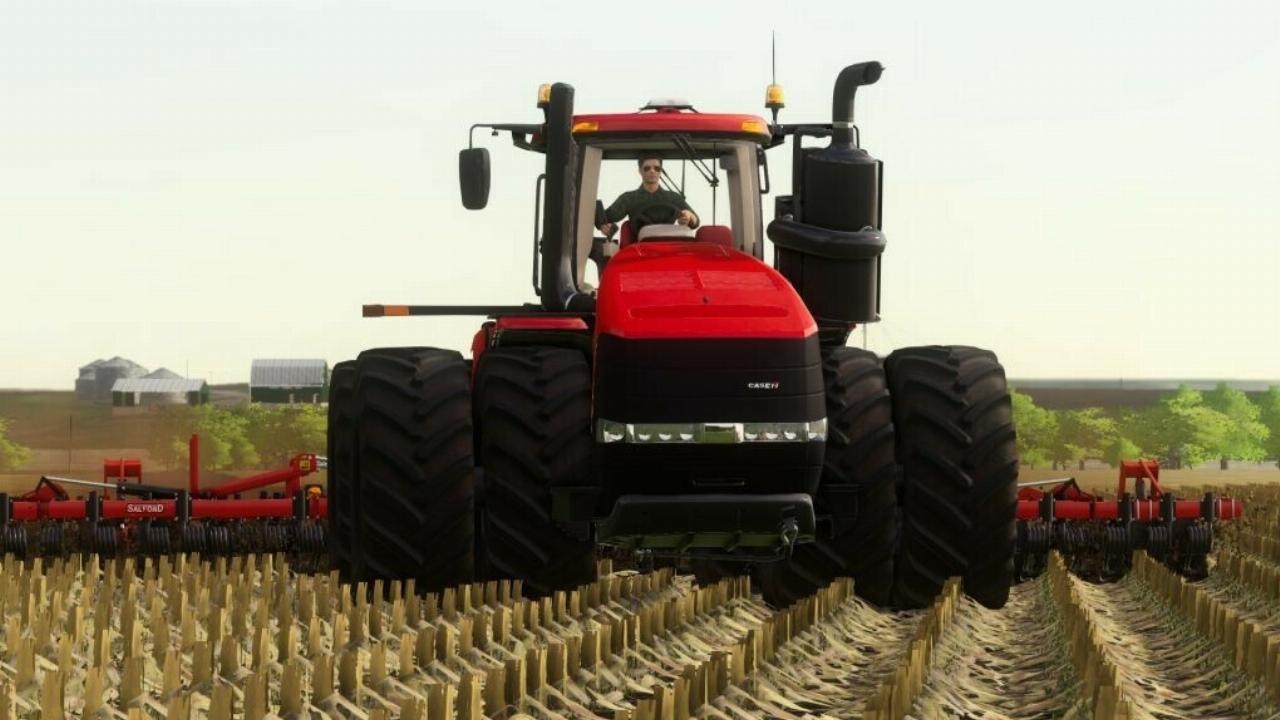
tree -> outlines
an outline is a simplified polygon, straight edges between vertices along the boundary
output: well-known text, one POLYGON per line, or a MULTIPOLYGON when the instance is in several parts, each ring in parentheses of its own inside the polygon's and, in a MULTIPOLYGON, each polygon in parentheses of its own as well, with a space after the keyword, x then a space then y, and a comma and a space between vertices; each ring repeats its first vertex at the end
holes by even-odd
POLYGON ((1205 406, 1221 413, 1229 419, 1230 427, 1218 446, 1211 448, 1220 459, 1220 468, 1226 470, 1229 466, 1229 460, 1252 461, 1262 460, 1266 453, 1264 444, 1271 432, 1260 420, 1261 409, 1247 398, 1244 392, 1230 387, 1225 383, 1220 383, 1203 397, 1205 406))
POLYGON ((323 453, 326 445, 327 417, 321 406, 305 404, 271 406, 254 403, 240 411, 246 419, 248 437, 261 456, 263 462, 270 466, 284 466, 296 453, 309 452, 323 453))
POLYGON ((1260 397, 1256 403, 1259 409, 1259 420, 1268 430, 1269 434, 1264 443, 1264 457, 1278 462, 1276 467, 1280 467, 1280 386, 1270 386, 1267 391, 1260 397))
POLYGON ((0 472, 10 472, 24 467, 30 462, 32 455, 30 449, 7 438, 8 426, 8 421, 0 417, 0 472))
POLYGON ((158 411, 153 422, 151 453, 164 466, 170 468, 186 467, 188 460, 188 440, 191 434, 200 434, 200 465, 203 470, 255 467, 259 462, 257 451, 247 437, 247 419, 237 413, 208 405, 193 406, 165 406, 158 411))
POLYGON ((1036 406, 1033 399, 1028 395, 1011 389, 1012 412, 1017 435, 1017 446, 1022 462, 1032 468, 1039 464, 1047 464, 1050 460, 1051 451, 1057 434, 1057 418, 1052 411, 1036 406))
POLYGON ((1083 470, 1085 459, 1102 459, 1110 446, 1118 437, 1118 427, 1116 421, 1105 414, 1102 408, 1093 407, 1061 413, 1058 422, 1058 441, 1061 448, 1060 459, 1064 462, 1073 461, 1079 463, 1079 469, 1083 470))
POLYGON ((1118 467, 1122 460, 1140 459, 1142 455, 1142 450, 1133 442, 1122 436, 1116 436, 1113 440, 1107 447, 1104 453, 1103 459, 1112 467, 1118 467))
POLYGON ((1154 406, 1126 414, 1122 423, 1122 435, 1129 438, 1140 447, 1157 456, 1161 463, 1174 470, 1185 465, 1194 465, 1216 456, 1216 449, 1224 446, 1233 422, 1226 415, 1204 405, 1202 394, 1184 385, 1176 391, 1163 395, 1154 406))

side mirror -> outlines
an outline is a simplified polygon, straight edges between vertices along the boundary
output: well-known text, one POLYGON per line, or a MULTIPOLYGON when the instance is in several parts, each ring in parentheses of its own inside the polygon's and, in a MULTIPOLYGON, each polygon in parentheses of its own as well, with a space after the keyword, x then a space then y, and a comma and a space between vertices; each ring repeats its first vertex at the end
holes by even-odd
POLYGON ((489 156, 487 148, 470 148, 459 151, 459 175, 462 203, 465 208, 471 210, 483 209, 487 204, 490 185, 490 169, 489 156))

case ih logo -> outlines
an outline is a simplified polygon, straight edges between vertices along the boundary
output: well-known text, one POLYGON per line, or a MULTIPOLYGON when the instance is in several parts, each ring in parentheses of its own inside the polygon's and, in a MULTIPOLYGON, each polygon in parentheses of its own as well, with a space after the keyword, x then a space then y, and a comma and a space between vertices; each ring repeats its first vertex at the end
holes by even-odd
POLYGON ((748 382, 747 385, 748 389, 757 390, 776 390, 780 388, 780 383, 775 381, 761 381, 759 382, 748 382))
POLYGON ((131 514, 156 514, 161 513, 165 510, 163 504, 155 503, 130 503, 126 505, 126 513, 131 514))

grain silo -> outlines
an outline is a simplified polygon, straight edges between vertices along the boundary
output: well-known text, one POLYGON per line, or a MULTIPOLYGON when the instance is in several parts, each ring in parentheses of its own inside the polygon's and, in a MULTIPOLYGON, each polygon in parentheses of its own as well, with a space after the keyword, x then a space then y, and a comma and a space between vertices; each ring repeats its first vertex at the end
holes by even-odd
POLYGON ((80 376, 76 382, 76 395, 79 400, 103 403, 112 403, 112 390, 117 380, 129 378, 139 378, 148 373, 146 368, 126 358, 115 356, 108 360, 96 360, 80 369, 80 376))

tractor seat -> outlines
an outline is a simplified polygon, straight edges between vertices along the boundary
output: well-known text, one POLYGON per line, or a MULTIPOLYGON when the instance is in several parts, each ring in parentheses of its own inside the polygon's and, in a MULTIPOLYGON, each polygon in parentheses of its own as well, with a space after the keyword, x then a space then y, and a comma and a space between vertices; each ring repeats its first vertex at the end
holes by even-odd
MULTIPOLYGON (((705 225, 698 228, 695 235, 692 239, 698 242, 703 242, 715 244, 728 248, 734 248, 734 241, 732 231, 728 226, 716 225, 705 225)), ((622 223, 619 236, 620 247, 626 247, 638 240, 631 221, 627 220, 622 223)))

